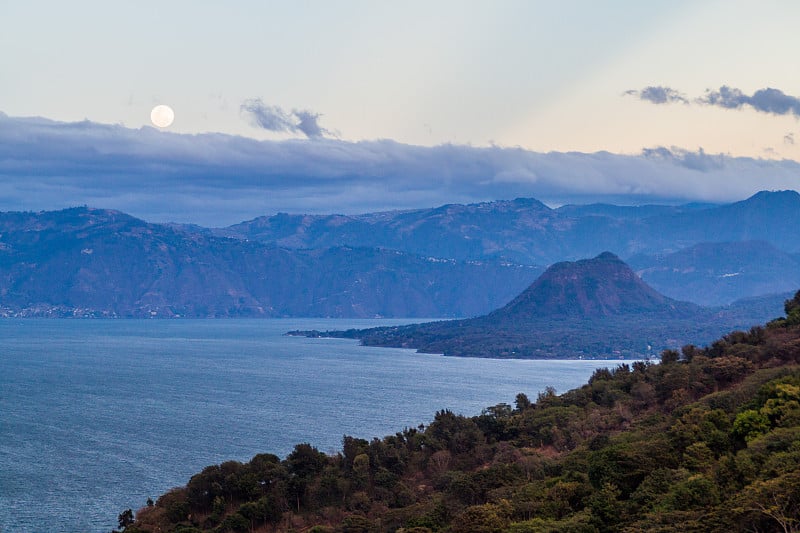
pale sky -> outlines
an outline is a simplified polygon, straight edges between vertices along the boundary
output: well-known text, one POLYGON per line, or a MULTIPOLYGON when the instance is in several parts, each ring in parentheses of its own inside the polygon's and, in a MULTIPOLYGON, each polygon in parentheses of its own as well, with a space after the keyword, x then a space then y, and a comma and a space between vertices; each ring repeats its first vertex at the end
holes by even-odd
POLYGON ((726 84, 749 93, 767 86, 800 96, 800 30, 800 1, 620 1, 374 2, 338 1, 296 2, 172 0, 144 1, 75 0, 71 1, 0 1, 0 110, 11 116, 41 116, 64 121, 87 120, 138 127, 149 123, 149 110, 157 103, 166 103, 176 110, 175 132, 224 132, 260 138, 281 138, 251 126, 239 111, 242 101, 259 97, 266 105, 310 110, 321 115, 320 124, 346 140, 392 139, 404 143, 431 145, 446 143, 517 146, 532 150, 639 152, 642 148, 661 145, 741 155, 800 158, 800 127, 796 116, 772 116, 749 109, 729 110, 677 104, 658 106, 622 95, 626 90, 665 85, 694 98, 726 84), (786 134, 798 136, 796 146, 783 142, 786 134))
MULTIPOLYGON (((534 152, 607 152, 637 156, 654 147, 760 159, 800 161, 800 30, 800 2, 794 1, 512 1, 313 1, 107 0, 0 0, 0 111, 11 118, 38 117, 68 123, 81 121, 137 129, 150 126, 149 111, 158 103, 175 109, 175 123, 165 131, 180 134, 217 133, 270 141, 335 139, 346 144, 387 139, 403 145, 519 148, 534 152), (649 87, 672 91, 676 101, 655 104, 640 92, 649 87), (724 86, 733 90, 735 99, 712 105, 707 92, 719 93, 724 86), (770 108, 776 94, 787 106, 770 108), (307 116, 313 132, 298 123, 307 116)), ((13 205, 0 196, 0 211, 13 205)))

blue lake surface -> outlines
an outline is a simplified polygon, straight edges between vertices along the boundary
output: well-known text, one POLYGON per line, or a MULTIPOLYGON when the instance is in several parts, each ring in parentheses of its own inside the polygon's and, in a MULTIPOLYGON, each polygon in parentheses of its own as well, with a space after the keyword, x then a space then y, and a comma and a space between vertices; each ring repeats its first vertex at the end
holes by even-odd
POLYGON ((287 337, 282 334, 291 329, 341 329, 407 323, 412 321, 303 319, 249 320, 18 320, 0 319, 0 532, 108 532, 117 525, 117 515, 127 507, 136 510, 170 488, 183 485, 205 466, 228 460, 247 461, 257 453, 268 452, 285 457, 297 443, 307 442, 328 453, 339 451, 343 434, 371 439, 431 421, 436 411, 446 408, 465 415, 478 415, 483 408, 503 402, 511 404, 519 391, 533 398, 548 385, 562 392, 585 383, 595 368, 619 364, 613 361, 528 361, 454 358, 415 353, 411 350, 363 347, 350 340, 287 337))

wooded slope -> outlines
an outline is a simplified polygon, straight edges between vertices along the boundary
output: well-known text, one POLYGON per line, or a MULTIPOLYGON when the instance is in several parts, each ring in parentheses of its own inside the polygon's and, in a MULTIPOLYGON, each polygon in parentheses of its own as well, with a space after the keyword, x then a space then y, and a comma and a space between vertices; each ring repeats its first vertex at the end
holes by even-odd
POLYGON ((298 444, 286 459, 263 453, 244 464, 232 461, 207 467, 184 486, 161 496, 154 505, 138 510, 135 523, 130 512, 119 516, 126 533, 163 531, 190 532, 206 531, 427 532, 495 532, 524 533, 560 531, 590 532, 621 531, 797 531, 800 526, 800 291, 785 306, 787 317, 746 332, 732 332, 704 349, 686 345, 681 352, 664 352, 661 364, 637 363, 596 371, 586 385, 559 396, 547 389, 533 403, 521 392, 512 405, 498 404, 471 418, 441 411, 429 425, 406 429, 370 442, 345 436, 342 451, 331 457, 306 444, 298 444))

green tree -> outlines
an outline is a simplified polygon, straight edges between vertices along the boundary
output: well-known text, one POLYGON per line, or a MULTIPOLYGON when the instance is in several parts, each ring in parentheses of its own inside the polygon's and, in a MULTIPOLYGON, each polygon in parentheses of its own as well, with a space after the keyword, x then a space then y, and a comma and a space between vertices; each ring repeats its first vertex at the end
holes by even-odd
POLYGON ((365 453, 361 453, 354 458, 351 477, 354 490, 365 490, 369 487, 370 479, 370 463, 369 456, 365 453))
POLYGON ((327 456, 314 447, 307 443, 303 443, 295 446, 294 450, 290 453, 286 460, 291 474, 303 478, 309 478, 323 469, 327 461, 327 456))
POLYGON ((258 502, 246 502, 240 506, 237 512, 244 517, 250 522, 250 529, 254 529, 256 524, 263 522, 264 511, 258 502))
POLYGON ((756 482, 748 486, 736 497, 734 510, 748 526, 754 530, 771 529, 768 524, 779 527, 781 531, 794 533, 800 531, 800 471, 794 471, 775 478, 756 482))
POLYGON ((616 525, 621 521, 622 517, 623 504, 620 500, 621 492, 614 484, 606 483, 588 499, 588 506, 591 512, 591 517, 590 522, 601 532, 610 532, 616 530, 616 525))
POLYGON ((733 435, 737 438, 746 442, 751 440, 769 431, 770 427, 770 421, 760 410, 750 409, 742 412, 737 415, 734 421, 733 428, 733 435))
POLYGON ((299 512, 302 502, 306 495, 306 490, 313 477, 324 469, 327 462, 327 456, 306 442, 296 445, 292 453, 287 457, 286 461, 290 475, 289 482, 289 490, 295 501, 297 511, 299 512))
POLYGON ((453 533, 501 533, 507 529, 510 524, 510 517, 512 508, 508 501, 503 500, 498 504, 487 504, 472 506, 467 508, 453 520, 450 531, 453 533))
POLYGON ((690 477, 673 485, 665 500, 668 508, 674 510, 711 509, 720 502, 720 495, 718 487, 712 480, 701 474, 697 474, 690 477))
POLYGON ((118 520, 119 528, 123 529, 123 530, 135 523, 134 522, 134 514, 132 509, 127 509, 118 515, 118 520))
POLYGON ((250 529, 250 523, 247 518, 237 512, 226 517, 215 530, 221 533, 247 533, 250 529))
POLYGON ((515 398, 515 407, 517 411, 522 411, 532 406, 531 402, 526 394, 522 393, 518 393, 515 398))
POLYGON ((675 350, 667 349, 669 350, 664 350, 661 354, 661 364, 670 364, 678 362, 680 358, 680 354, 675 350))
POLYGON ((356 514, 357 515, 351 515, 347 517, 342 521, 340 529, 342 533, 372 533, 377 531, 376 525, 371 520, 364 516, 356 514))

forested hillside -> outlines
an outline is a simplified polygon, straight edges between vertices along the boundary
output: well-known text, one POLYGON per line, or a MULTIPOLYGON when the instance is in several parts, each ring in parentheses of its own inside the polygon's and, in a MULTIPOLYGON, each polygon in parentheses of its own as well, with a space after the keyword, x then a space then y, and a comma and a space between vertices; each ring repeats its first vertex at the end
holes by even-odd
POLYGON ((785 304, 786 317, 747 331, 732 332, 703 349, 692 346, 664 353, 660 365, 641 362, 596 371, 586 385, 558 396, 551 390, 540 392, 534 402, 521 392, 512 403, 488 407, 478 416, 466 417, 447 411, 438 412, 433 422, 370 441, 345 436, 341 452, 327 456, 308 444, 299 444, 285 460, 265 452, 245 464, 233 461, 211 466, 141 510, 120 514, 120 527, 127 533, 225 531, 405 532, 498 533, 642 531, 797 531, 800 527, 800 291, 785 304))

